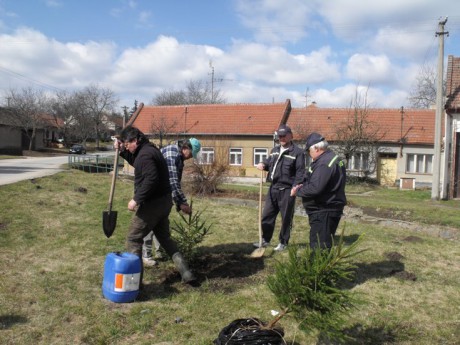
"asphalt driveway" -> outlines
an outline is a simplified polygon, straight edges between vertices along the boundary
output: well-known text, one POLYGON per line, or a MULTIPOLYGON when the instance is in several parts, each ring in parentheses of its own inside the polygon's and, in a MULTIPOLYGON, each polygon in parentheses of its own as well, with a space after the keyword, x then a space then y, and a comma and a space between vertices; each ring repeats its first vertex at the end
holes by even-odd
POLYGON ((24 180, 42 177, 52 175, 61 171, 63 171, 62 165, 68 163, 68 158, 67 154, 62 156, 44 157, 33 157, 13 159, 8 159, 0 160, 0 185, 9 184, 24 180))

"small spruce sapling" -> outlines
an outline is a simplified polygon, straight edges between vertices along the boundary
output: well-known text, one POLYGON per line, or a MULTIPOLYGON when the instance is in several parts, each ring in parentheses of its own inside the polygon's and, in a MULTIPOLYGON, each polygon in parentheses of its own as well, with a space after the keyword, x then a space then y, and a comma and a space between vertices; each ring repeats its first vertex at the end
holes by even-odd
POLYGON ((276 319, 268 324, 272 326, 284 315, 290 313, 300 322, 299 327, 302 331, 309 333, 316 329, 325 337, 338 340, 345 340, 346 336, 341 330, 344 326, 346 314, 361 301, 350 291, 341 288, 342 283, 353 279, 356 266, 350 261, 353 257, 362 252, 355 249, 361 241, 363 235, 350 245, 345 248, 342 231, 338 244, 332 246, 331 250, 306 248, 301 250, 292 245, 289 249, 287 262, 279 260, 275 265, 275 273, 268 278, 268 287, 273 292, 278 303, 282 310, 276 319))
MULTIPOLYGON (((202 220, 203 210, 186 215, 179 213, 181 219, 178 221, 174 220, 171 228, 173 232, 173 236, 177 243, 180 251, 188 262, 192 262, 194 261, 198 253, 197 245, 203 241, 206 235, 210 234, 210 230, 213 224, 206 224, 206 220, 202 220)), ((191 201, 190 206, 193 207, 193 201, 191 201)))

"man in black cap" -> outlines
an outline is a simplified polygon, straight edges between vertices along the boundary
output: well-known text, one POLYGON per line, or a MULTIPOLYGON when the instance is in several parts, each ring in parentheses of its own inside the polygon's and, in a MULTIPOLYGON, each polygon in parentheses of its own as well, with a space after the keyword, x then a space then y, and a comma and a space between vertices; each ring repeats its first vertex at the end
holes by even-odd
MULTIPOLYGON (((292 142, 293 135, 291 129, 286 125, 283 124, 279 126, 277 134, 281 145, 274 147, 268 158, 257 165, 257 169, 268 171, 267 181, 272 182, 269 191, 266 197, 262 217, 262 229, 263 235, 262 246, 268 246, 272 238, 278 213, 281 213, 282 222, 279 237, 279 244, 275 247, 274 251, 281 251, 285 249, 289 242, 295 203, 295 197, 290 195, 292 188, 302 182, 305 172, 305 156, 303 150, 301 149, 292 142)), ((259 247, 259 241, 253 245, 259 247)))
POLYGON ((307 172, 303 183, 292 188, 291 195, 294 196, 302 197, 302 202, 309 219, 310 229, 310 248, 331 248, 333 237, 336 231, 346 203, 345 189, 346 177, 346 171, 344 162, 332 151, 328 148, 329 144, 322 135, 314 132, 307 137, 306 144, 306 149, 313 160, 307 172))

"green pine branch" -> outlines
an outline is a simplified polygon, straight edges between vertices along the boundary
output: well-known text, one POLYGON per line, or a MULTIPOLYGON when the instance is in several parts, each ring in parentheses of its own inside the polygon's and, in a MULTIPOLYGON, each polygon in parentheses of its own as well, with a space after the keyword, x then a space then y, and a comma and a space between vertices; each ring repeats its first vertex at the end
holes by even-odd
POLYGON ((350 291, 340 287, 342 283, 353 279, 356 266, 352 263, 352 258, 363 251, 356 248, 362 240, 362 235, 351 245, 345 247, 342 233, 338 243, 328 250, 318 248, 314 249, 307 248, 300 250, 293 245, 289 249, 287 261, 280 261, 275 264, 275 274, 268 278, 268 287, 274 294, 278 304, 288 313, 293 314, 296 319, 300 321, 300 329, 306 332, 317 330, 328 337, 340 340, 345 338, 341 331, 346 314, 361 301, 350 291))

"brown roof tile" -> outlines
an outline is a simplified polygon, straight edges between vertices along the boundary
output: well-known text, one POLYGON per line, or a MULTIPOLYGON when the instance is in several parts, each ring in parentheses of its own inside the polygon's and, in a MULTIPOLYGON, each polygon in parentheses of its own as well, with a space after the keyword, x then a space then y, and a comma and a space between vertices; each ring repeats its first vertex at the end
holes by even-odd
POLYGON ((272 135, 281 123, 285 123, 291 107, 289 98, 285 103, 261 104, 218 104, 196 105, 172 106, 146 106, 141 104, 138 110, 127 123, 136 127, 146 134, 151 134, 155 131, 154 126, 162 122, 162 127, 168 129, 167 133, 187 133, 191 135, 272 135))
MULTIPOLYGON (((400 109, 374 109, 368 108, 368 122, 380 128, 378 134, 383 136, 381 141, 389 143, 399 143, 401 138, 405 138, 405 143, 416 144, 433 144, 434 140, 435 110, 429 109, 404 109, 403 118, 400 109)), ((320 133, 332 142, 337 138, 336 133, 338 127, 346 121, 349 111, 347 108, 320 108, 314 105, 304 108, 297 108, 292 110, 287 124, 294 128, 303 128, 303 132, 308 133, 315 131, 320 133)))
POLYGON ((455 57, 449 54, 448 59, 447 73, 446 88, 446 99, 447 97, 446 108, 448 113, 455 113, 459 112, 460 108, 460 57, 455 57))

